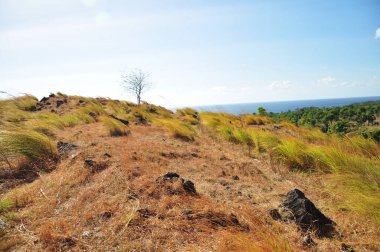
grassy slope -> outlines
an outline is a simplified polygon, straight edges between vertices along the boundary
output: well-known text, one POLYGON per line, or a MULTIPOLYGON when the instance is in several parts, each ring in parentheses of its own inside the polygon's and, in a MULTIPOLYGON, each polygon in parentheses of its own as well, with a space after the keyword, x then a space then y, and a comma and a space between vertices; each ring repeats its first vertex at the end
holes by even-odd
POLYGON ((32 97, 25 97, 10 101, 0 101, 0 137, 1 165, 3 170, 20 168, 20 160, 34 161, 49 160, 49 165, 55 166, 55 170, 49 173, 39 170, 40 176, 34 182, 3 190, 0 206, 1 217, 9 226, 2 234, 1 248, 36 250, 120 250, 165 251, 169 250, 264 251, 308 250, 300 245, 301 235, 293 224, 274 222, 268 217, 267 210, 278 205, 284 193, 296 187, 301 189, 330 217, 338 224, 338 231, 344 235, 327 241, 316 239, 320 250, 338 250, 341 242, 351 244, 359 250, 378 250, 380 196, 379 191, 379 145, 359 137, 347 138, 328 137, 316 130, 295 127, 291 124, 274 125, 267 117, 251 116, 238 117, 226 114, 204 113, 199 115, 190 109, 181 110, 174 114, 162 108, 144 104, 141 108, 125 102, 77 97, 60 96, 49 99, 52 105, 44 105, 41 111, 31 112, 26 111, 38 102, 32 97), (174 171, 194 182, 199 195, 193 196, 182 194, 171 196, 156 187, 155 179, 168 171, 174 171), (58 140, 75 143, 78 147, 55 163, 57 152, 55 145, 58 140), (106 169, 95 173, 83 163, 87 159, 92 159, 106 169), (131 122, 127 127, 111 118, 109 113, 131 122), (30 138, 38 142, 41 148, 29 148, 30 138), (232 213, 237 218, 241 226, 229 221, 232 213), (141 208, 155 214, 147 217, 141 214, 141 208), (57 108, 56 101, 65 99, 65 103, 57 108), (25 135, 21 140, 13 135, 18 133, 25 135), (114 131, 126 136, 112 137, 114 131), (146 118, 148 125, 141 123, 141 118, 146 118), (239 180, 232 180, 233 175, 239 176, 239 180))

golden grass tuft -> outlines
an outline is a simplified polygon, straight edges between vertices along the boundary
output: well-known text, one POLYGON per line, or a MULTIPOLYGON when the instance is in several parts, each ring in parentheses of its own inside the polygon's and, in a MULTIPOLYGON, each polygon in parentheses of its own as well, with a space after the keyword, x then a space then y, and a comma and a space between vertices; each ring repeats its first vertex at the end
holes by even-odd
POLYGON ((10 129, 0 129, 0 153, 2 158, 7 160, 14 157, 23 156, 28 158, 32 160, 41 160, 47 158, 54 157, 57 153, 57 149, 47 137, 34 131, 16 128, 10 129))
POLYGON ((101 116, 100 118, 99 116, 99 120, 103 122, 104 126, 108 129, 110 136, 125 136, 130 134, 130 131, 128 127, 119 121, 113 118, 105 116, 101 116))
POLYGON ((154 122, 165 127, 169 129, 175 138, 178 138, 187 141, 192 141, 194 140, 196 135, 197 135, 196 131, 188 124, 185 123, 177 119, 158 119, 154 121, 154 122))

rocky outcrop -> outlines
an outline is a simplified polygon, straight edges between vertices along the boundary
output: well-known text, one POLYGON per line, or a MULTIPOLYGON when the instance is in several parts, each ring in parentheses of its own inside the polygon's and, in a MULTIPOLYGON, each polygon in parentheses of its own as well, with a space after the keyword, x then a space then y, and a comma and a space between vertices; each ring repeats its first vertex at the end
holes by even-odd
POLYGON ((287 218, 295 221, 301 229, 303 231, 315 231, 317 235, 322 237, 331 236, 334 230, 335 224, 332 220, 327 217, 315 206, 313 202, 306 197, 303 192, 297 189, 295 189, 288 192, 285 199, 282 203, 280 207, 290 212, 288 216, 282 218, 287 218))

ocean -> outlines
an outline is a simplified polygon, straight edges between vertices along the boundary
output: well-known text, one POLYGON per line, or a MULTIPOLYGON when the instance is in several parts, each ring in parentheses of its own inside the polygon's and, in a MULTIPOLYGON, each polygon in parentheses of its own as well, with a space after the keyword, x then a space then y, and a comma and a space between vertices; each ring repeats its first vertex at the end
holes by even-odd
POLYGON ((327 99, 307 100, 286 101, 270 102, 245 103, 237 104, 212 105, 204 106, 197 106, 191 107, 199 111, 224 112, 237 115, 238 114, 247 114, 256 113, 259 106, 266 108, 268 112, 272 112, 276 113, 283 112, 300 108, 309 107, 319 107, 319 108, 340 106, 349 105, 355 103, 370 101, 380 101, 380 96, 375 96, 371 97, 364 97, 342 98, 327 99))

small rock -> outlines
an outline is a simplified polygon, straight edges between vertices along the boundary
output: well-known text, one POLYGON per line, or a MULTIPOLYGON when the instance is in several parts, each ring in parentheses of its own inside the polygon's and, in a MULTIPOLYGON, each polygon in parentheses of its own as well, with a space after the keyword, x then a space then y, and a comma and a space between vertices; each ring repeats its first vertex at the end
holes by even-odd
POLYGON ((84 104, 87 103, 83 100, 79 100, 79 104, 84 104))
POLYGON ((180 212, 185 215, 193 214, 193 210, 191 209, 185 209, 180 212))
POLYGON ((94 112, 89 112, 88 115, 92 116, 90 117, 96 118, 97 116, 98 115, 94 112))
POLYGON ((47 97, 43 97, 40 101, 40 102, 44 102, 49 100, 49 98, 47 97))
POLYGON ((60 141, 56 143, 58 144, 57 145, 58 153, 61 154, 67 153, 67 152, 72 150, 78 147, 74 144, 61 141, 60 141))
POLYGON ((82 235, 83 238, 90 238, 92 236, 92 232, 88 230, 87 230, 83 232, 82 235))
POLYGON ((60 100, 57 100, 56 102, 56 106, 59 107, 64 104, 64 101, 60 100))
POLYGON ((103 219, 110 219, 113 215, 114 214, 110 211, 106 211, 102 213, 101 212, 100 217, 103 219))
POLYGON ((230 159, 224 155, 223 155, 218 159, 223 160, 229 161, 230 159))
POLYGON ((106 153, 102 156, 107 157, 109 158, 113 156, 112 155, 108 153, 106 153))
POLYGON ((309 235, 308 233, 304 238, 303 236, 302 244, 303 246, 312 247, 317 245, 311 237, 310 233, 309 235))
POLYGON ((127 120, 122 119, 117 117, 113 115, 110 115, 110 117, 112 117, 114 119, 119 121, 125 125, 129 125, 129 121, 127 120))
POLYGON ((52 92, 49 96, 49 98, 53 98, 57 96, 53 93, 52 92))
POLYGON ((138 209, 137 211, 140 215, 141 216, 144 218, 148 218, 152 216, 155 216, 156 214, 148 209, 146 208, 142 208, 144 209, 138 209))
POLYGON ((183 188, 187 191, 194 194, 196 193, 196 190, 193 182, 189 180, 186 180, 183 184, 183 188))
POLYGON ((240 178, 236 175, 235 175, 231 177, 233 178, 231 179, 235 180, 239 180, 240 178))
POLYGON ((166 173, 163 177, 164 179, 169 180, 176 178, 179 178, 180 177, 177 173, 173 172, 170 172, 166 173))
POLYGON ((341 246, 341 251, 348 252, 355 252, 353 248, 351 248, 353 247, 344 243, 342 243, 341 246))
POLYGON ((269 215, 273 218, 271 219, 277 220, 281 220, 282 217, 281 216, 278 210, 276 209, 270 209, 269 211, 269 215))
POLYGON ((86 165, 90 167, 92 167, 96 166, 96 162, 90 159, 87 159, 84 161, 85 165, 86 165))
POLYGON ((0 219, 0 229, 1 231, 6 229, 8 225, 4 220, 0 219))
POLYGON ((192 155, 190 156, 194 157, 198 157, 200 156, 196 153, 194 152, 190 154, 192 155))

